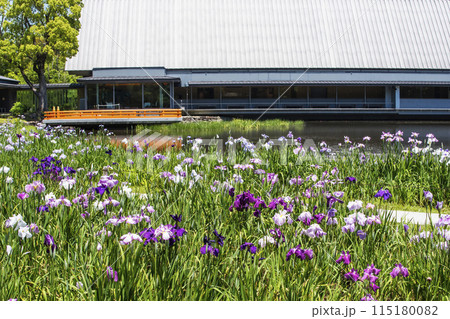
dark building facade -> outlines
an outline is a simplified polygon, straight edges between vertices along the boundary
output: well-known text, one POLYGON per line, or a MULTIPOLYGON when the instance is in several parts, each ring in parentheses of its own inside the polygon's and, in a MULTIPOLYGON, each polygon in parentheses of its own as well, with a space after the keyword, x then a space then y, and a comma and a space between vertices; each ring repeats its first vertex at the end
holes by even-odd
POLYGON ((1 76, 0 77, 0 113, 8 113, 14 103, 15 103, 16 99, 16 87, 19 82, 19 81, 1 76))

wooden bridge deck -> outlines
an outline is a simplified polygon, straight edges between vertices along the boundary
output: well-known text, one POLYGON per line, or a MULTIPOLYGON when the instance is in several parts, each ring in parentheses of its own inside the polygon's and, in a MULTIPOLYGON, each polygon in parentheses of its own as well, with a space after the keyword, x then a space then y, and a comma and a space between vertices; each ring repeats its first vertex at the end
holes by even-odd
POLYGON ((49 111, 44 113, 44 119, 43 123, 53 125, 86 125, 115 124, 119 125, 136 124, 169 123, 178 122, 182 122, 182 113, 180 109, 125 109, 123 110, 88 110, 66 111, 49 111))

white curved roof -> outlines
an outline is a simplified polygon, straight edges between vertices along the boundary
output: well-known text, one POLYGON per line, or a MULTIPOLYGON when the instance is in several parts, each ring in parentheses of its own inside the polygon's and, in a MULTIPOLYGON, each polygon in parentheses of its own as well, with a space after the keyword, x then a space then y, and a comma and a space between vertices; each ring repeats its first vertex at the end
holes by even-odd
POLYGON ((259 68, 327 68, 370 69, 450 69, 450 0, 84 0, 79 39, 79 54, 66 63, 66 70, 90 70, 94 68, 145 67, 161 66, 170 69, 259 68))

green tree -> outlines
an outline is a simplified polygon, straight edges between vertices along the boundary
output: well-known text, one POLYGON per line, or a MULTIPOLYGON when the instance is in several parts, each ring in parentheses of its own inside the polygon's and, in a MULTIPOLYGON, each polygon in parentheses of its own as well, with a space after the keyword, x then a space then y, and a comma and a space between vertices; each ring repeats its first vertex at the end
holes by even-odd
POLYGON ((82 0, 0 0, 0 11, 2 15, 0 29, 0 55, 10 66, 10 72, 19 74, 15 77, 23 80, 37 96, 40 113, 48 108, 47 98, 47 84, 50 78, 55 76, 68 58, 72 57, 78 52, 78 36, 81 25, 80 20, 82 5, 82 0), (32 83, 39 83, 38 88, 34 87, 32 83))
POLYGON ((10 68, 10 66, 4 57, 5 57, 6 50, 7 46, 7 42, 5 39, 4 33, 5 33, 3 25, 6 19, 6 15, 8 6, 8 1, 6 0, 0 0, 0 75, 7 76, 10 68))

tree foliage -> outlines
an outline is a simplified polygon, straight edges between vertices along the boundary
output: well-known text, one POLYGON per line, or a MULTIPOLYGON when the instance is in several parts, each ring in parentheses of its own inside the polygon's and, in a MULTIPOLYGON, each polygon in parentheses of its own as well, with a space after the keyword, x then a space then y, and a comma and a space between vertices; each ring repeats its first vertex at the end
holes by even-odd
POLYGON ((61 71, 67 59, 74 56, 78 50, 78 34, 81 26, 80 21, 82 0, 0 0, 0 55, 5 63, 10 66, 8 75, 13 76, 27 83, 39 100, 40 112, 47 108, 47 83, 54 81, 72 81, 74 78, 61 71), (39 83, 38 88, 34 87, 32 83, 39 83))

